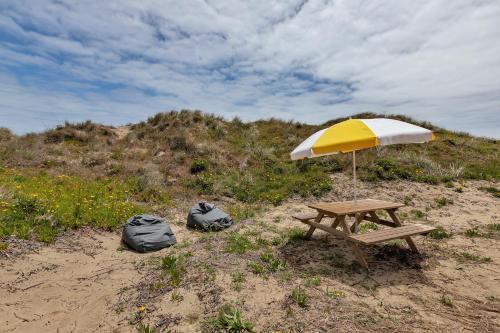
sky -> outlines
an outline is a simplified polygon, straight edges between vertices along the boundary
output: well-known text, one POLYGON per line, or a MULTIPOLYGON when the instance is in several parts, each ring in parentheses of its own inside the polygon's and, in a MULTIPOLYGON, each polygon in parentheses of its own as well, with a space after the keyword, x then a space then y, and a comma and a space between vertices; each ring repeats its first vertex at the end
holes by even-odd
POLYGON ((408 115, 449 129, 463 131, 478 135, 500 138, 500 0, 375 0, 371 1, 339 0, 254 0, 250 1, 222 0, 127 0, 0 0, 0 127, 7 127, 19 134, 47 129, 66 121, 90 120, 112 125, 141 121, 159 112, 184 109, 196 109, 230 118, 237 117, 246 121, 272 117, 315 124, 361 112, 408 115))

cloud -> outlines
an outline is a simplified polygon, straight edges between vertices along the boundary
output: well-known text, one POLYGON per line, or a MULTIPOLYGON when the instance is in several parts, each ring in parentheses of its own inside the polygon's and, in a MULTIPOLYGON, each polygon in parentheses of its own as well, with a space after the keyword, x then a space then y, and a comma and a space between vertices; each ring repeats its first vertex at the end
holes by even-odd
POLYGON ((500 37, 500 4, 496 1, 380 1, 328 1, 324 0, 268 1, 191 0, 181 1, 133 1, 5 0, 0 6, 0 126, 9 126, 19 133, 44 129, 66 120, 74 121, 88 119, 113 124, 120 124, 140 120, 157 112, 171 109, 194 108, 229 117, 238 116, 246 120, 272 116, 315 123, 358 112, 402 113, 449 128, 500 138, 497 127, 500 122, 500 37))

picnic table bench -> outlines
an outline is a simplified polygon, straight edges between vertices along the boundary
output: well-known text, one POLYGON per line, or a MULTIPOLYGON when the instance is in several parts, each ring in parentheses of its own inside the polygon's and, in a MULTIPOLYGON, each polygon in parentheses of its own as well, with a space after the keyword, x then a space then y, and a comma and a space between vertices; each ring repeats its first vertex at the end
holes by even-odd
POLYGON ((395 213, 397 209, 404 206, 404 204, 370 199, 362 199, 364 200, 324 203, 312 204, 307 206, 316 210, 317 214, 297 215, 293 217, 310 226, 310 227, 305 237, 310 238, 316 229, 320 229, 332 234, 343 238, 349 242, 361 264, 368 269, 368 264, 357 244, 363 244, 367 245, 397 239, 404 239, 412 251, 419 252, 411 237, 418 234, 425 234, 430 232, 436 228, 419 224, 407 225, 403 226, 395 213), (368 221, 390 227, 385 229, 378 230, 364 234, 359 234, 359 225, 364 221, 368 221), (392 221, 380 218, 375 211, 382 210, 387 212, 392 221), (335 218, 330 226, 328 226, 320 223, 324 217, 335 218), (347 216, 354 217, 354 221, 350 227, 346 221, 347 216), (337 229, 340 225, 341 230, 337 229))

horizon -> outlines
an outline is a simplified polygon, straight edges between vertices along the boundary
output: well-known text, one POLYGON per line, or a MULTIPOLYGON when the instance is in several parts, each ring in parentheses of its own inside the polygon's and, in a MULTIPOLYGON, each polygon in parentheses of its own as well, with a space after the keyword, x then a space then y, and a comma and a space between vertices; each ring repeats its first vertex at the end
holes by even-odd
POLYGON ((215 1, 160 2, 155 0, 140 2, 115 1, 78 3, 46 0, 36 2, 6 0, 0 7, 0 127, 7 127, 17 134, 45 131, 65 122, 90 121, 115 126, 142 121, 160 112, 187 109, 196 110, 230 119, 237 117, 246 122, 272 118, 317 125, 336 118, 367 112, 389 115, 404 115, 449 130, 498 139, 500 135, 500 26, 497 22, 500 12, 500 3, 493 1, 460 1, 388 2, 372 1, 367 3, 304 1, 274 2, 263 1, 255 3, 215 1))

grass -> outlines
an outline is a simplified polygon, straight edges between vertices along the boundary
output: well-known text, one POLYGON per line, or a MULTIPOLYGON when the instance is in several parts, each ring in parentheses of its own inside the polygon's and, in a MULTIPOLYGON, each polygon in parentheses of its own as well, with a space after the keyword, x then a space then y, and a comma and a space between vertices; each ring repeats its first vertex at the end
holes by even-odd
POLYGON ((346 266, 346 261, 344 253, 335 251, 330 256, 329 254, 329 258, 333 265, 334 266, 338 268, 342 268, 346 266))
POLYGON ((486 226, 489 231, 494 232, 500 232, 500 223, 491 223, 486 226))
POLYGON ((281 271, 285 270, 287 266, 287 263, 283 260, 276 258, 275 258, 273 254, 268 252, 264 252, 260 254, 260 259, 265 263, 266 267, 270 272, 274 272, 281 271))
POLYGON ((243 285, 246 280, 245 278, 245 274, 242 272, 234 272, 232 273, 231 274, 231 285, 233 289, 237 291, 241 291, 243 285))
POLYGON ((219 310, 218 317, 210 318, 205 322, 205 326, 213 330, 224 330, 231 333, 244 332, 253 332, 253 328, 254 326, 251 322, 244 320, 242 315, 241 310, 230 304, 224 304, 219 310))
POLYGON ((435 198, 435 200, 436 203, 438 208, 441 208, 447 205, 450 205, 454 203, 452 199, 449 199, 443 196, 442 196, 435 198))
POLYGON ((248 266, 253 273, 256 274, 263 274, 265 270, 263 265, 257 262, 253 261, 249 261, 248 264, 248 266))
POLYGON ((439 226, 437 228, 428 234, 429 237, 436 240, 440 240, 450 238, 452 237, 452 233, 449 232, 444 229, 443 227, 439 226))
POLYGON ((329 287, 328 286, 325 290, 325 295, 330 298, 341 298, 345 296, 343 292, 339 290, 333 290, 333 291, 329 289, 329 287))
POLYGON ((161 332, 155 329, 155 328, 145 324, 141 323, 136 327, 138 333, 159 333, 161 332))
POLYGON ((131 202, 133 191, 127 183, 113 178, 91 181, 81 178, 61 174, 57 176, 51 175, 45 172, 35 172, 28 170, 0 169, 0 184, 12 193, 12 198, 0 202, 0 237, 12 235, 25 239, 34 236, 40 241, 51 242, 61 230, 75 228, 88 225, 111 230, 122 224, 131 216, 143 212, 143 208, 131 202))
POLYGON ((481 234, 478 228, 476 227, 469 229, 464 232, 464 235, 467 237, 473 238, 474 237, 480 237, 481 235, 481 234))
POLYGON ((321 282, 321 279, 318 277, 312 277, 305 280, 305 285, 309 287, 315 287, 320 286, 321 282))
POLYGON ((498 189, 494 187, 480 187, 480 191, 481 190, 485 192, 490 193, 492 196, 496 198, 500 198, 500 189, 498 189))
POLYGON ((249 238, 236 232, 231 232, 226 238, 226 249, 225 247, 226 252, 232 253, 243 254, 247 251, 255 248, 255 246, 249 238))
POLYGON ((359 228, 361 233, 366 233, 370 231, 368 230, 378 230, 378 228, 379 228, 377 224, 372 222, 366 222, 368 223, 363 223, 359 225, 359 228))
POLYGON ((169 278, 169 283, 173 286, 179 286, 182 281, 183 276, 185 269, 185 262, 186 258, 190 256, 189 252, 183 254, 177 255, 171 254, 173 255, 168 255, 162 258, 160 267, 164 275, 169 278))
POLYGON ((287 242, 289 243, 293 243, 299 241, 301 241, 306 239, 306 233, 303 228, 302 230, 300 227, 294 227, 290 229, 289 229, 287 233, 287 242))
POLYGON ((492 261, 491 257, 482 257, 478 255, 467 252, 459 252, 461 253, 457 253, 457 258, 459 262, 473 262, 484 263, 488 263, 492 261))
POLYGON ((421 219, 425 217, 425 213, 419 210, 415 209, 414 209, 409 212, 417 219, 421 219))
POLYGON ((308 306, 308 297, 304 290, 299 286, 295 288, 294 288, 291 295, 292 300, 299 306, 302 308, 307 308, 308 306))

